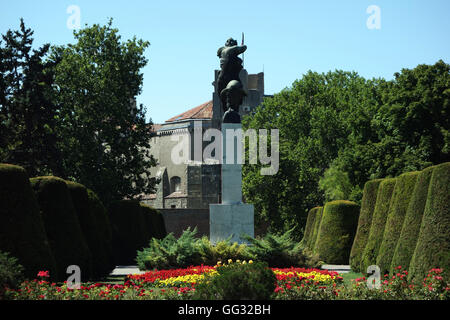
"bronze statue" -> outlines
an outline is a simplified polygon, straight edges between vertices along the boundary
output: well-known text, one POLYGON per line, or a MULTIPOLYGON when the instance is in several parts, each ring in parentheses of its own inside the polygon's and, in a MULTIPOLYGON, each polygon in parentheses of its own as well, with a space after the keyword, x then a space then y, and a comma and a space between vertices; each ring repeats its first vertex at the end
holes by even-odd
POLYGON ((217 91, 219 94, 221 99, 222 107, 225 113, 224 115, 223 122, 227 122, 240 123, 239 108, 245 93, 240 82, 239 73, 243 68, 242 63, 243 61, 237 56, 246 51, 247 47, 246 45, 238 46, 236 40, 230 38, 226 41, 225 46, 218 49, 217 55, 220 59, 220 64, 221 70, 218 77, 217 91))

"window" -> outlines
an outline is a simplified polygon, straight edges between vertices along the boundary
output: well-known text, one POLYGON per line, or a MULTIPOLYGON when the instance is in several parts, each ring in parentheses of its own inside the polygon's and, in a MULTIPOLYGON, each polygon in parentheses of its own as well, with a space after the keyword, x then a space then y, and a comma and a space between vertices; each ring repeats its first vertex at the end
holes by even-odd
POLYGON ((171 193, 180 191, 181 189, 181 181, 180 177, 176 176, 175 176, 170 179, 170 189, 171 193))

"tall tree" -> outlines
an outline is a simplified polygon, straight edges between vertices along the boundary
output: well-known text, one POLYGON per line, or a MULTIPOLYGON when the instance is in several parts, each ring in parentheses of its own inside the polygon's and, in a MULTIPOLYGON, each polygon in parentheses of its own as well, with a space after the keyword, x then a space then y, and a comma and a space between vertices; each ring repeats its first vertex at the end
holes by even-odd
POLYGON ((20 30, 14 31, 9 30, 6 34, 1 36, 4 42, 0 42, 0 162, 14 163, 23 166, 31 176, 54 173, 59 175, 63 175, 62 169, 61 156, 57 146, 57 135, 55 130, 56 124, 55 118, 58 112, 52 100, 54 77, 52 70, 57 61, 50 61, 46 60, 50 45, 46 44, 36 50, 32 50, 33 40, 33 31, 25 26, 21 18, 20 30))
POLYGON ((155 159, 149 154, 151 133, 145 119, 145 106, 135 104, 135 97, 141 93, 143 77, 141 70, 148 62, 143 53, 150 43, 135 38, 122 42, 117 29, 113 28, 111 19, 106 26, 94 25, 74 32, 76 42, 63 47, 53 47, 51 60, 60 61, 55 68, 55 81, 57 85, 56 101, 61 111, 58 118, 58 127, 63 143, 59 146, 63 153, 65 171, 70 178, 94 190, 105 203, 126 197, 136 197, 143 193, 154 192, 155 178, 150 177, 150 168, 156 165, 155 159))

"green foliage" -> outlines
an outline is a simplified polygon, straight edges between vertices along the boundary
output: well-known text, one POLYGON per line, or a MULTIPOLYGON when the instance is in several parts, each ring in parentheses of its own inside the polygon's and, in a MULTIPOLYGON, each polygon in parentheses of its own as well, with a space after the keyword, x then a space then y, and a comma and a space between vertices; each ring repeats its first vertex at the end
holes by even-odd
POLYGON ((92 256, 82 231, 66 182, 62 179, 51 176, 46 177, 38 177, 30 179, 32 187, 36 193, 49 242, 56 261, 58 276, 59 281, 66 280, 66 271, 68 266, 73 265, 78 265, 81 270, 82 279, 89 279, 92 275, 92 256))
POLYGON ((17 289, 19 284, 20 284, 24 277, 23 274, 24 269, 18 262, 17 258, 10 256, 9 252, 4 252, 0 251, 0 300, 2 300, 5 292, 5 288, 13 289, 17 289))
POLYGON ((417 179, 406 213, 404 221, 391 264, 391 272, 392 274, 397 266, 401 266, 406 270, 409 268, 410 262, 415 250, 425 207, 427 199, 429 183, 435 166, 432 166, 421 171, 417 177, 417 179))
POLYGON ((396 178, 397 181, 393 193, 389 209, 382 241, 377 258, 376 263, 380 268, 380 269, 383 274, 390 271, 392 259, 402 228, 407 209, 412 195, 419 172, 409 172, 403 174, 396 178))
POLYGON ((148 238, 154 237, 160 239, 164 238, 167 234, 165 226, 164 219, 162 215, 159 211, 152 207, 141 203, 141 209, 143 213, 146 224, 146 228, 149 233, 148 238))
POLYGON ((220 261, 226 261, 231 258, 233 261, 240 260, 246 260, 250 259, 250 255, 247 251, 247 246, 244 244, 232 243, 230 240, 231 238, 220 241, 214 244, 210 242, 207 236, 203 236, 201 239, 197 240, 196 244, 200 254, 202 258, 201 263, 208 265, 214 265, 220 261))
POLYGON ((12 163, 23 166, 30 176, 42 175, 52 173, 62 175, 61 154, 57 146, 58 140, 56 126, 56 119, 57 109, 53 100, 54 73, 52 69, 59 61, 47 61, 50 44, 45 44, 36 50, 32 50, 33 40, 33 31, 25 26, 22 18, 19 31, 8 30, 2 37, 4 42, 0 42, 0 162, 12 163))
POLYGON ((26 171, 22 167, 6 164, 0 164, 0 250, 9 253, 18 259, 25 268, 25 276, 29 278, 35 277, 38 271, 45 270, 50 271, 51 276, 56 278, 57 273, 55 260, 50 247, 43 221, 41 217, 35 195, 32 191, 26 171))
POLYGON ((444 269, 444 277, 448 280, 450 277, 450 219, 450 163, 448 162, 439 165, 434 169, 431 177, 425 209, 417 243, 410 265, 410 278, 416 281, 421 280, 429 269, 438 267, 444 269))
POLYGON ((337 200, 327 203, 324 208, 322 220, 319 231, 315 249, 321 259, 330 264, 344 264, 348 263, 351 248, 354 238, 356 232, 359 214, 359 206, 354 202, 343 200, 337 200))
POLYGON ((302 247, 305 247, 311 249, 309 250, 313 249, 309 247, 310 241, 311 238, 314 231, 315 220, 317 216, 317 213, 320 209, 320 207, 314 207, 308 212, 308 216, 304 232, 304 235, 300 243, 302 247))
POLYGON ((136 256, 136 251, 142 249, 148 242, 150 238, 150 233, 146 226, 144 215, 139 201, 133 200, 122 200, 114 202, 110 205, 108 210, 113 232, 113 246, 114 260, 116 265, 122 265, 133 264, 136 256))
POLYGON ((420 170, 431 165, 450 160, 449 148, 450 90, 450 66, 442 61, 432 65, 420 65, 413 69, 403 69, 391 82, 380 79, 367 80, 354 73, 336 71, 323 74, 309 72, 291 86, 270 98, 265 98, 263 103, 254 114, 242 120, 244 128, 265 129, 280 129, 280 167, 278 173, 272 176, 261 176, 260 165, 243 165, 243 192, 246 199, 255 205, 255 221, 270 221, 270 231, 283 232, 293 227, 304 228, 308 210, 328 198, 345 198, 359 203, 365 182, 371 179, 396 176, 409 171, 420 170))
POLYGON ((354 240, 350 254, 350 266, 354 272, 361 272, 360 266, 361 264, 362 255, 368 239, 372 221, 373 214, 376 202, 377 194, 382 179, 377 179, 368 181, 364 186, 364 190, 361 207, 356 234, 354 240))
POLYGON ((375 265, 381 244, 383 240, 383 236, 388 213, 394 188, 396 184, 396 178, 389 178, 384 180, 380 183, 377 195, 376 202, 374 210, 368 239, 362 255, 360 270, 364 273, 367 271, 367 267, 371 265, 375 265))
MULTIPOLYGON (((99 222, 96 217, 97 212, 93 211, 98 209, 97 206, 93 208, 86 188, 82 185, 78 183, 66 181, 79 222, 82 231, 93 258, 93 277, 98 278, 108 275, 111 270, 111 252, 108 248, 107 240, 102 237, 102 233, 98 230, 105 227, 97 223, 99 222)), ((103 223, 110 223, 105 221, 100 221, 103 223)))
POLYGON ((273 271, 269 269, 266 263, 262 262, 258 262, 250 264, 242 264, 234 263, 230 265, 222 266, 217 268, 218 274, 213 276, 205 277, 205 279, 196 286, 196 292, 193 299, 212 300, 267 300, 273 297, 276 284, 276 277, 273 271))
POLYGON ((331 166, 330 168, 325 171, 323 177, 319 181, 319 189, 325 192, 325 201, 327 202, 335 200, 349 200, 352 192, 353 187, 351 183, 347 173, 342 171, 335 167, 331 166))
MULTIPOLYGON (((98 235, 99 240, 101 249, 103 253, 105 264, 101 265, 98 262, 97 267, 98 273, 104 275, 109 273, 115 267, 112 246, 112 229, 110 220, 106 209, 101 201, 95 193, 92 190, 88 189, 87 190, 89 205, 93 219, 94 219, 96 228, 95 231, 98 235)), ((94 257, 95 262, 96 257, 94 257)))
POLYGON ((247 251, 251 258, 255 260, 267 262, 270 267, 289 267, 293 266, 300 267, 311 266, 313 263, 315 268, 319 262, 317 258, 307 254, 300 244, 292 238, 291 234, 293 230, 289 230, 281 235, 267 233, 263 238, 253 238, 248 236, 244 236, 244 239, 249 242, 247 249, 247 251))
POLYGON ((112 201, 154 192, 155 178, 150 178, 150 168, 157 164, 150 152, 150 141, 151 133, 146 122, 145 111, 143 105, 135 106, 134 98, 141 93, 143 79, 142 68, 148 63, 143 53, 150 43, 134 38, 126 41, 122 41, 117 29, 113 28, 111 19, 105 27, 95 24, 74 32, 74 44, 52 48, 52 59, 60 62, 54 68, 57 88, 55 99, 60 109, 58 116, 58 132, 63 142, 60 146, 64 157, 64 169, 67 175, 96 192, 105 204, 109 205, 112 201))
POLYGON ((322 222, 323 212, 323 207, 319 207, 319 208, 316 213, 316 217, 312 234, 312 236, 309 242, 307 247, 313 252, 315 252, 315 248, 319 231, 321 222, 322 222))

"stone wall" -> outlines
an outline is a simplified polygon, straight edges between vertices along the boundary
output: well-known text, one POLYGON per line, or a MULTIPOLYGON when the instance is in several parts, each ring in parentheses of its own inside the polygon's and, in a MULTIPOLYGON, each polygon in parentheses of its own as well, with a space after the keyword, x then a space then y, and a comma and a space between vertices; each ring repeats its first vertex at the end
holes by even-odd
POLYGON ((174 232, 175 237, 179 237, 186 228, 191 227, 191 231, 195 227, 197 227, 197 236, 201 237, 204 235, 209 237, 209 209, 158 209, 162 214, 164 218, 165 225, 167 233, 174 232))

